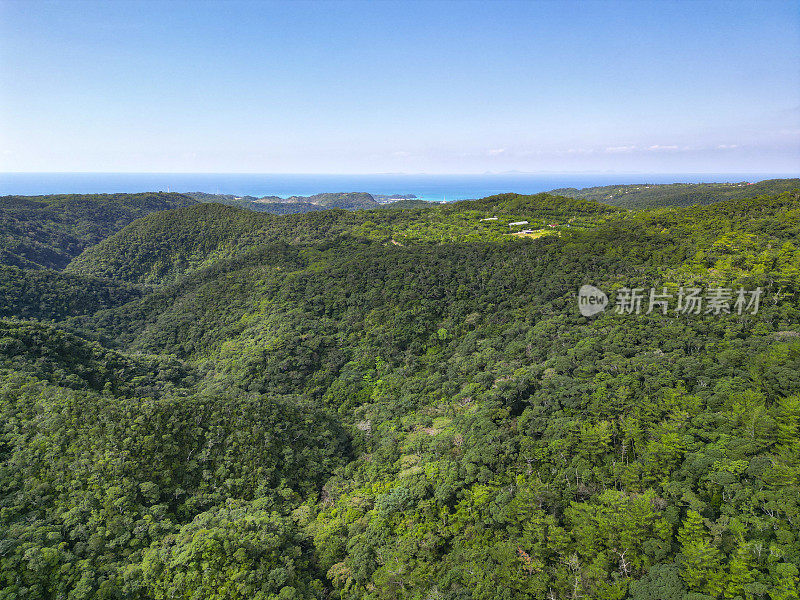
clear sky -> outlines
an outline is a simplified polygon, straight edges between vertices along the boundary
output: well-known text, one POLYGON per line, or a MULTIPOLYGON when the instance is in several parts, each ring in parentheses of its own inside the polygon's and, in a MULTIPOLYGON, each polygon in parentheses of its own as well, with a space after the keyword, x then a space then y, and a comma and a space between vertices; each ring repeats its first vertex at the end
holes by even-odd
POLYGON ((50 2, 0 0, 0 171, 57 171, 378 173, 382 172, 479 173, 488 171, 747 172, 800 173, 800 2, 669 1, 589 2, 307 2, 50 2))

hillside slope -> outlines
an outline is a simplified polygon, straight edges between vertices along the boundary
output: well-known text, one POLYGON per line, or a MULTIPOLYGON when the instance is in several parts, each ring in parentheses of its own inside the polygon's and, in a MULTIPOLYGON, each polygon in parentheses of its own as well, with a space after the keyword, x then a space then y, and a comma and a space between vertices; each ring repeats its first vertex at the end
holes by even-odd
POLYGON ((228 194, 212 194, 201 192, 191 192, 186 195, 200 201, 226 204, 259 212, 265 212, 275 214, 289 214, 302 213, 333 208, 353 210, 376 208, 379 204, 372 195, 362 192, 340 193, 325 193, 308 196, 292 196, 286 199, 276 196, 265 196, 260 198, 252 196, 236 196, 228 194))
POLYGON ((181 276, 215 259, 230 256, 239 248, 255 242, 269 217, 244 210, 218 204, 201 204, 153 214, 132 223, 120 231, 86 250, 69 264, 66 272, 102 277, 108 277, 122 281, 149 284, 173 283, 181 276))
POLYGON ((287 200, 292 201, 306 202, 329 208, 340 208, 349 210, 375 208, 379 206, 378 202, 370 194, 363 192, 354 192, 350 193, 326 193, 318 194, 307 197, 292 197, 287 200))
POLYGON ((666 206, 683 206, 708 204, 727 199, 744 199, 766 194, 775 194, 800 189, 800 179, 774 179, 752 183, 748 182, 730 183, 710 183, 690 184, 686 183, 617 185, 585 188, 581 189, 571 188, 556 189, 549 193, 576 198, 582 198, 628 209, 648 209, 666 206))
POLYGON ((0 197, 0 264, 22 267, 61 269, 86 248, 98 242, 138 218, 153 212, 195 204, 195 200, 180 194, 156 193, 137 194, 110 194, 43 196, 30 197, 20 196, 10 196, 0 197))
POLYGON ((84 254, 60 277, 104 277, 139 294, 130 300, 44 324, 18 320, 0 321, 0 590, 10 597, 124 597, 149 600, 174 596, 370 600, 624 599, 625 600, 795 599, 800 574, 800 265, 800 193, 788 192, 698 206, 629 212, 589 201, 513 194, 444 206, 272 216, 211 204, 181 208, 140 218, 84 254), (609 305, 591 318, 580 315, 576 294, 585 283, 607 292, 609 305), (699 287, 703 311, 678 310, 678 296, 699 287), (508 223, 523 220, 547 233, 530 239, 511 235, 508 223), (756 310, 733 305, 738 289, 763 292, 756 310), (669 297, 668 310, 648 310, 650 288, 669 297), (619 299, 638 288, 643 310, 625 310, 619 299), (714 293, 730 293, 728 310, 707 311, 714 293))
POLYGON ((324 241, 342 243, 345 238, 359 244, 356 240, 390 242, 398 238, 405 244, 425 244, 467 241, 510 241, 508 223, 525 218, 534 226, 543 227, 547 219, 560 218, 565 223, 571 219, 581 219, 578 224, 585 225, 617 214, 620 210, 596 203, 546 195, 526 196, 510 194, 478 201, 458 202, 451 205, 427 205, 415 210, 382 210, 360 211, 329 210, 303 215, 270 216, 223 205, 207 203, 175 210, 161 212, 133 222, 122 230, 85 251, 68 265, 67 272, 97 277, 107 277, 127 282, 154 285, 177 282, 180 277, 218 259, 239 256, 260 245, 273 243, 310 244, 324 241), (485 222, 480 219, 487 213, 504 215, 498 222, 485 222))
POLYGON ((512 193, 507 193, 487 197, 479 200, 465 200, 443 205, 446 210, 457 212, 467 210, 485 211, 502 214, 516 214, 531 213, 537 216, 576 216, 592 214, 615 213, 619 210, 595 200, 589 200, 550 193, 527 195, 512 193))
POLYGON ((68 317, 89 314, 125 304, 143 295, 143 291, 124 282, 46 269, 24 269, 0 265, 0 317, 12 317, 26 319, 59 321, 68 317))

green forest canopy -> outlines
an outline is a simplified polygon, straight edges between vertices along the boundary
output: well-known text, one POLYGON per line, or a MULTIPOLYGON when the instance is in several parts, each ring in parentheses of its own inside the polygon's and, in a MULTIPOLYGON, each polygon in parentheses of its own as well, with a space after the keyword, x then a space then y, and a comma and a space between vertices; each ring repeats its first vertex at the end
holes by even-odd
POLYGON ((630 209, 650 209, 665 206, 687 206, 697 204, 708 204, 725 199, 744 199, 760 195, 779 193, 800 188, 800 179, 774 179, 757 182, 705 183, 646 184, 616 185, 578 189, 574 188, 562 188, 554 190, 550 193, 576 198, 582 198, 630 209))
POLYGON ((727 198, 702 206, 629 212, 588 199, 507 194, 475 201, 391 210, 325 210, 279 217, 165 194, 0 200, 3 249, 0 309, 0 598, 514 599, 796 599, 800 569, 800 191, 727 198), (588 319, 577 311, 576 292, 582 284, 594 284, 610 294, 622 288, 763 288, 764 300, 757 314, 618 314, 612 309, 588 319), (540 235, 520 239, 507 224, 523 220, 540 235))

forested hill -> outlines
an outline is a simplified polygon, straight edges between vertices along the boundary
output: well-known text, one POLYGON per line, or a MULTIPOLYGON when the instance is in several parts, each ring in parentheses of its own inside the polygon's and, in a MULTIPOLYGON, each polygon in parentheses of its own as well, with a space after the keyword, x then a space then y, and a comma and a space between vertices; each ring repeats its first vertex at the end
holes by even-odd
POLYGON ((468 210, 479 210, 499 214, 522 214, 528 211, 535 211, 538 216, 579 216, 618 212, 613 208, 595 200, 587 200, 549 193, 544 193, 533 195, 525 195, 513 193, 507 193, 488 197, 478 200, 467 200, 454 202, 445 206, 449 210, 457 212, 468 210))
POLYGON ((120 231, 88 249, 69 264, 66 271, 79 274, 113 278, 122 281, 150 284, 175 282, 182 275, 216 259, 233 256, 237 248, 247 247, 258 241, 260 231, 269 220, 269 216, 218 204, 201 204, 152 214, 132 223, 120 231))
MULTIPOLYGON (((278 216, 212 203, 175 207, 136 219, 85 250, 62 271, 5 266, 0 273, 0 420, 0 598, 53 598, 329 600, 798 600, 800 568, 800 190, 681 208, 628 211, 584 199, 506 194, 482 200, 390 210, 329 210, 278 216), (607 309, 589 318, 579 313, 576 294, 587 283, 608 293, 607 309), (698 288, 703 310, 678 310, 678 299, 698 288), (614 310, 621 298, 639 289, 642 310, 614 310), (735 304, 739 289, 750 299, 760 289, 759 306, 735 304), (648 306, 652 287, 669 306, 648 306)), ((73 231, 55 215, 38 226, 47 232, 73 231)))
POLYGON ((253 211, 282 215, 325 210, 325 207, 305 201, 296 201, 288 202, 278 197, 265 197, 259 198, 252 196, 237 196, 226 194, 215 194, 200 192, 191 192, 186 195, 202 202, 223 204, 253 211))
POLYGON ((415 198, 403 198, 401 199, 388 201, 381 205, 380 208, 387 209, 404 209, 428 207, 437 203, 415 198))
POLYGON ((307 202, 329 208, 358 209, 374 208, 380 205, 370 194, 362 192, 357 193, 326 193, 318 194, 308 197, 290 197, 288 201, 294 201, 307 202))
POLYGON ((683 206, 708 204, 725 199, 743 199, 765 194, 775 194, 800 188, 800 179, 774 179, 757 182, 713 183, 690 184, 688 183, 617 185, 585 188, 581 189, 571 188, 562 188, 551 191, 552 194, 581 198, 630 209, 645 209, 666 206, 683 206))
POLYGON ((176 282, 184 275, 220 259, 241 256, 260 244, 281 243, 313 243, 362 239, 406 245, 464 241, 510 242, 508 222, 527 221, 526 227, 540 229, 542 234, 558 233, 563 227, 551 227, 553 220, 565 226, 586 226, 618 213, 618 209, 592 202, 542 194, 531 196, 508 194, 477 201, 466 201, 443 205, 428 204, 415 210, 377 211, 356 211, 332 210, 314 214, 277 217, 219 204, 202 204, 153 214, 137 221, 85 251, 68 265, 67 272, 88 276, 112 278, 119 281, 157 285, 176 282), (487 215, 502 215, 495 221, 482 221, 487 215))
POLYGON ((212 194, 201 192, 189 192, 187 195, 200 201, 226 204, 259 212, 265 212, 275 214, 289 214, 309 212, 331 208, 339 208, 347 210, 353 210, 375 208, 380 206, 371 194, 362 192, 342 193, 325 193, 308 196, 292 196, 286 199, 276 196, 255 197, 251 196, 237 196, 226 194, 212 194))
POLYGON ((0 197, 0 264, 22 267, 42 267, 60 269, 87 247, 94 244, 138 218, 157 211, 196 204, 195 200, 180 194, 171 193, 145 193, 141 194, 105 194, 37 196, 33 197, 11 196, 0 197))

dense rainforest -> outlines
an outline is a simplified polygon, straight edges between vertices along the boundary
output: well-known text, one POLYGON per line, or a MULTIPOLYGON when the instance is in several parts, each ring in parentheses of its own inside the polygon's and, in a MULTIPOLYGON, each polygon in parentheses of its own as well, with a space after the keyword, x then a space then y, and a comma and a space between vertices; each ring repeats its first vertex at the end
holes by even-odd
POLYGON ((573 188, 560 188, 552 191, 551 194, 587 199, 630 209, 651 209, 666 206, 686 206, 698 204, 709 204, 725 199, 745 199, 762 194, 791 191, 800 187, 800 179, 775 179, 756 182, 712 183, 636 184, 603 186, 579 189, 573 188))
POLYGON ((437 206, 406 199, 392 209, 326 210, 280 216, 173 194, 0 198, 0 599, 103 599, 574 600, 798 600, 800 559, 800 191, 777 184, 713 202, 631 211, 589 198, 509 194, 437 206), (676 296, 687 290, 728 290, 728 303, 713 310, 647 310, 649 289, 676 296), (578 289, 593 284, 610 297, 607 309, 587 318, 579 312, 578 289), (625 310, 617 301, 632 290, 644 290, 643 311, 625 310), (759 305, 736 306, 736 290, 759 293, 759 305))
MULTIPOLYGON (((264 212, 278 215, 310 212, 330 208, 339 208, 349 210, 377 208, 380 204, 373 195, 364 192, 344 193, 325 193, 308 196, 292 196, 286 199, 276 196, 255 197, 251 196, 236 196, 228 194, 212 194, 201 192, 191 192, 186 195, 199 201, 225 204, 259 212, 264 212)), ((382 200, 387 197, 379 196, 382 200)))

